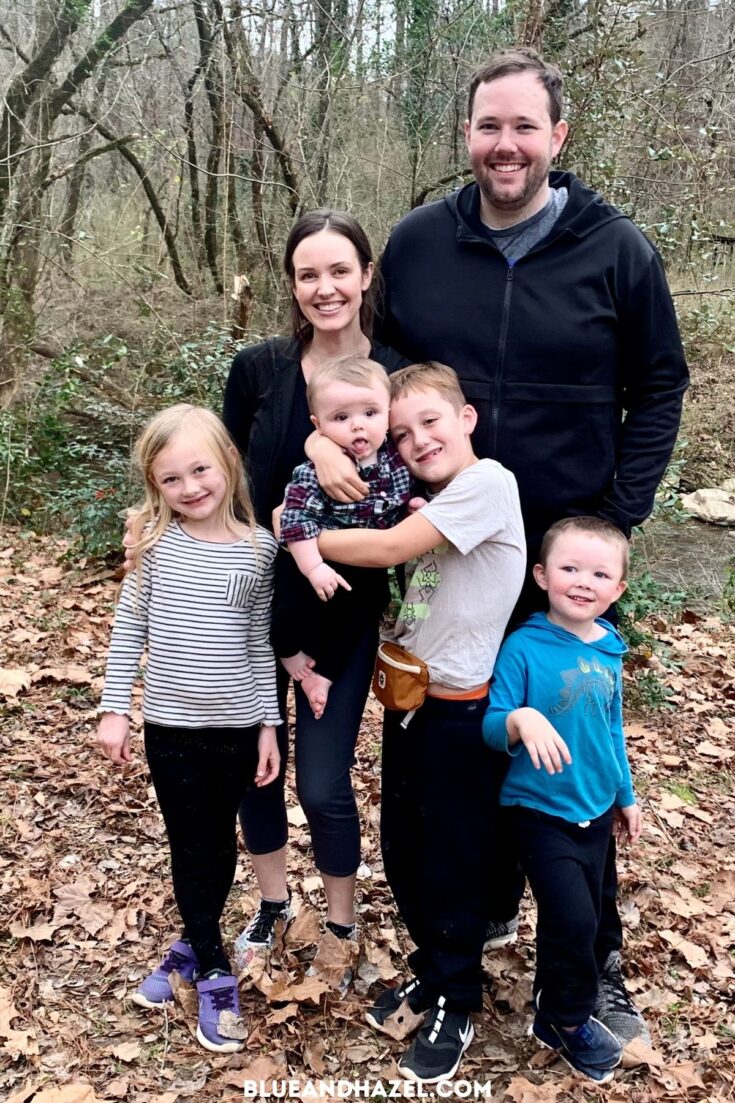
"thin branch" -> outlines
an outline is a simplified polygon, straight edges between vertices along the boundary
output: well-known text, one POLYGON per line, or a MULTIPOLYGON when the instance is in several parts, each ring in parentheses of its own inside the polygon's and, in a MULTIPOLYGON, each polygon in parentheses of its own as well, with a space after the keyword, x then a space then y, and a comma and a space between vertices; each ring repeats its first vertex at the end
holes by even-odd
POLYGON ((133 133, 116 139, 103 146, 99 146, 89 151, 68 167, 48 176, 42 185, 42 191, 46 190, 57 181, 71 174, 93 158, 120 148, 122 146, 139 139, 140 135, 133 133))

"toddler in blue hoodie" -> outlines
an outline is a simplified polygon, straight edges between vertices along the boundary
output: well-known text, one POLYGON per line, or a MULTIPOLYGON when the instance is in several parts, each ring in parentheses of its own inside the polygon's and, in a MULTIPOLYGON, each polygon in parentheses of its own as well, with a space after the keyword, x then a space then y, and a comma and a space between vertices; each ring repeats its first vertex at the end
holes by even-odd
POLYGON ((621 839, 632 842, 640 836, 641 822, 626 754, 622 721, 622 657, 627 648, 617 630, 600 616, 624 593, 629 548, 624 534, 608 522, 594 517, 571 517, 554 524, 545 535, 533 578, 548 593, 549 613, 536 613, 504 642, 496 663, 482 735, 493 750, 507 752, 512 758, 499 797, 515 830, 520 860, 537 902, 537 968, 534 987, 536 1013, 532 1032, 542 1045, 555 1050, 574 1068, 599 1084, 609 1081, 622 1053, 616 1037, 593 1015, 601 964, 595 956, 604 867, 610 833, 614 828, 621 839))

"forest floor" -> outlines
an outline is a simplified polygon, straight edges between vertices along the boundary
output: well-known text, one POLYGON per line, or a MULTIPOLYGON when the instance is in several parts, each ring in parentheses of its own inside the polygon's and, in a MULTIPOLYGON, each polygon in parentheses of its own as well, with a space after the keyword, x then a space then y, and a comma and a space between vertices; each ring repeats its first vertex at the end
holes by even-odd
MULTIPOLYGON (((319 936, 322 895, 312 862, 308 836, 289 771, 290 877, 300 915, 270 957, 241 980, 241 996, 249 1034, 243 1053, 224 1057, 207 1053, 195 1043, 195 993, 182 985, 168 1013, 144 1012, 126 999, 177 933, 165 836, 138 742, 136 762, 122 771, 109 766, 92 742, 115 585, 111 572, 63 559, 64 543, 5 531, 0 556, 0 943, 0 1097, 11 1103, 174 1103, 242 1100, 245 1081, 298 1079, 304 1100, 320 1090, 343 1095, 358 1080, 376 1093, 398 1078, 395 1062, 406 1044, 373 1033, 363 1019, 370 997, 402 974, 406 941, 383 874, 378 842, 380 721, 376 704, 369 707, 361 733, 354 778, 363 826, 364 857, 358 883, 361 941, 355 981, 343 999, 330 985, 342 966, 327 954, 315 978, 304 977, 319 936)), ((619 860, 629 989, 651 1026, 653 1050, 633 1046, 612 1083, 603 1089, 570 1077, 551 1054, 542 1054, 527 1036, 533 960, 533 902, 526 896, 519 942, 484 958, 487 980, 484 1011, 475 1020, 476 1035, 461 1068, 462 1081, 491 1086, 493 1099, 530 1103, 564 1100, 735 1100, 735 626, 692 611, 671 624, 659 619, 648 626, 665 649, 636 659, 668 692, 667 707, 626 716, 629 750, 644 813, 644 838, 619 860)), ((255 902, 253 878, 244 852, 224 921, 228 938, 239 933, 255 902)))

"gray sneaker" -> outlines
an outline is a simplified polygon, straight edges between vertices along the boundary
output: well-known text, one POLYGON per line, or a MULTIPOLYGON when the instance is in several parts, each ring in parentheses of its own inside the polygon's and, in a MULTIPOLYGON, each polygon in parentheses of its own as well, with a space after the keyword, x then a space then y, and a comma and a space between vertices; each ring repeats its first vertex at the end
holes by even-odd
POLYGON ((516 942, 519 922, 519 916, 518 915, 506 921, 491 920, 488 925, 484 947, 485 950, 498 949, 506 945, 516 942))
POLYGON ((651 1045, 650 1033, 642 1015, 635 1007, 625 987, 621 966, 621 954, 617 951, 610 951, 599 978, 597 999, 594 1014, 615 1036, 623 1047, 639 1036, 647 1047, 651 1045))

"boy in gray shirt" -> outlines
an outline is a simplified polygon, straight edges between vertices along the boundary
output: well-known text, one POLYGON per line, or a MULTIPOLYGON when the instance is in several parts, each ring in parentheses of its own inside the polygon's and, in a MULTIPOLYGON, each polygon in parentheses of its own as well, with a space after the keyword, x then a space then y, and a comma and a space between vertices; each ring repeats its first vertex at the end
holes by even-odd
POLYGON ((428 664, 430 681, 427 699, 403 729, 404 713, 386 711, 384 723, 381 839, 386 875, 403 919, 417 948, 408 961, 414 976, 379 996, 367 1016, 372 1025, 387 1032, 401 1015, 404 999, 423 1025, 398 1065, 403 1077, 428 1084, 453 1077, 474 1034, 469 1014, 482 1008, 481 957, 490 905, 486 872, 490 862, 498 787, 493 758, 484 753, 481 729, 488 698, 488 683, 506 624, 520 592, 525 570, 525 542, 515 478, 496 461, 476 459, 470 439, 478 415, 465 403, 455 372, 441 364, 416 364, 391 375, 390 432, 410 472, 427 486, 430 501, 420 510, 391 529, 322 533, 318 549, 329 560, 366 566, 387 566, 407 562, 408 586, 394 634, 395 641, 428 664))

